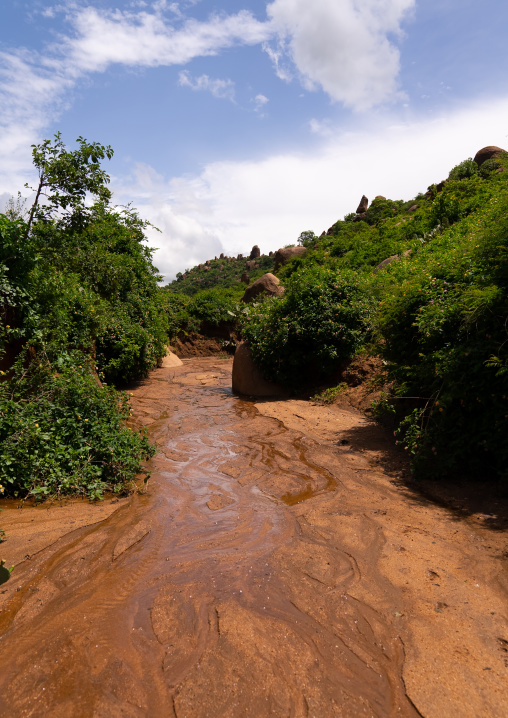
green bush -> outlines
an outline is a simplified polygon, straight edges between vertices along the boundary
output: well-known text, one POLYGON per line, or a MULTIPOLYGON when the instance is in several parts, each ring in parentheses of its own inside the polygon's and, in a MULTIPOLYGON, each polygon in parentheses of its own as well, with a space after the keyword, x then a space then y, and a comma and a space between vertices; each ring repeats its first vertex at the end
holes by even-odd
POLYGON ((243 292, 243 287, 241 292, 232 288, 212 288, 195 293, 188 305, 188 313, 200 323, 205 323, 211 326, 218 326, 224 322, 231 322, 238 312, 238 304, 243 292))
POLYGON ((143 469, 141 461, 153 455, 154 451, 144 434, 139 434, 124 425, 130 414, 128 396, 108 387, 99 386, 92 373, 88 357, 81 353, 63 354, 53 366, 43 357, 36 357, 27 368, 26 361, 18 361, 13 379, 0 385, 0 483, 9 495, 25 498, 82 494, 94 499, 102 497, 104 491, 125 492, 136 474, 143 469))
POLYGON ((383 285, 378 319, 382 354, 389 363, 391 378, 395 380, 399 394, 418 398, 397 431, 398 439, 411 455, 416 476, 437 476, 455 472, 505 474, 508 460, 508 370, 508 333, 506 322, 508 311, 508 193, 504 184, 498 183, 492 187, 492 197, 486 202, 480 185, 480 208, 428 243, 413 261, 397 264, 379 280, 383 285))
POLYGON ((130 208, 109 206, 108 176, 100 167, 99 160, 112 155, 112 149, 78 139, 78 149, 68 153, 58 134, 55 139, 34 147, 34 162, 39 175, 35 202, 25 223, 13 202, 9 215, 0 215, 0 358, 4 368, 0 391, 0 483, 6 493, 18 496, 82 493, 96 499, 105 490, 124 490, 141 466, 140 461, 154 453, 147 440, 124 426, 129 414, 127 397, 106 386, 99 386, 98 377, 118 386, 146 375, 164 354, 168 336, 167 293, 159 287, 160 275, 152 263, 153 250, 144 246, 146 223, 130 208), (47 204, 37 204, 42 192, 48 195, 47 204), (93 203, 86 201, 89 191, 99 200, 93 203))
POLYGON ((270 299, 254 307, 251 311, 243 332, 251 347, 254 359, 268 378, 296 387, 311 375, 315 378, 329 375, 356 351, 368 335, 372 301, 354 274, 347 272, 340 273, 314 266, 291 276, 283 297, 270 299))
POLYGON ((462 162, 457 165, 450 171, 448 179, 451 180, 457 180, 466 179, 472 177, 478 173, 478 167, 476 163, 472 158, 468 158, 462 162))

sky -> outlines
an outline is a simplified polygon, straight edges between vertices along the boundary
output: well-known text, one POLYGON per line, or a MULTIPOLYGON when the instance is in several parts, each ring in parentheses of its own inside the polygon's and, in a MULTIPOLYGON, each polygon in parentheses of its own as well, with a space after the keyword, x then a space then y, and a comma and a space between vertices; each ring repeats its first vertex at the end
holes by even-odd
POLYGON ((0 211, 18 190, 31 199, 24 185, 37 179, 31 163, 31 146, 59 131, 71 149, 79 136, 114 147, 114 158, 105 164, 115 204, 131 204, 161 231, 147 231, 156 265, 168 282, 186 269, 220 254, 248 254, 255 243, 266 253, 296 242, 302 230, 320 233, 356 208, 362 195, 408 200, 446 177, 451 168, 488 144, 508 148, 508 88, 507 57, 508 3, 504 0, 251 0, 132 0, 62 0, 53 5, 44 0, 0 0, 0 211))

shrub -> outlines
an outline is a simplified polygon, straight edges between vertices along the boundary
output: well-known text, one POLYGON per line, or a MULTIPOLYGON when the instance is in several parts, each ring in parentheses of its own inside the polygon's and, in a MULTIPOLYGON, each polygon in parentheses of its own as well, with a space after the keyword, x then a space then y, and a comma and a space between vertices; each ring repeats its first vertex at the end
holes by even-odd
POLYGON ((269 299, 253 308, 244 328, 244 335, 251 345, 253 357, 267 378, 296 387, 312 374, 314 379, 329 375, 357 350, 369 333, 369 324, 372 302, 355 275, 347 272, 340 273, 314 266, 293 275, 288 282, 285 293, 282 298, 269 299))
POLYGON ((216 327, 224 322, 230 322, 238 310, 238 303, 241 296, 238 291, 232 288, 218 288, 204 290, 195 294, 191 299, 188 305, 188 312, 198 323, 204 323, 216 327))
POLYGON ((468 158, 457 165, 453 167, 449 174, 448 180, 457 180, 466 179, 478 174, 478 167, 476 163, 472 158, 468 158))
MULTIPOLYGON (((508 194, 499 183, 489 201, 482 198, 481 207, 428 244, 411 263, 399 263, 381 280, 386 282, 391 273, 391 287, 384 286, 378 317, 380 333, 383 342, 380 346, 400 393, 419 398, 400 425, 397 438, 412 457, 415 474, 419 476, 436 476, 460 472, 484 475, 486 470, 492 474, 506 474, 508 419, 507 403, 508 391, 508 333, 506 325, 508 310, 508 194)), ((477 182, 475 178, 460 182, 477 182)))
POLYGON ((108 387, 100 386, 94 378, 86 354, 74 353, 66 356, 62 355, 54 366, 43 356, 34 357, 27 368, 26 362, 18 361, 13 379, 0 385, 0 483, 9 495, 24 498, 28 496, 43 497, 81 494, 93 498, 101 498, 104 491, 125 492, 136 474, 143 469, 141 461, 153 455, 154 451, 144 434, 139 434, 124 425, 130 414, 128 396, 108 387))

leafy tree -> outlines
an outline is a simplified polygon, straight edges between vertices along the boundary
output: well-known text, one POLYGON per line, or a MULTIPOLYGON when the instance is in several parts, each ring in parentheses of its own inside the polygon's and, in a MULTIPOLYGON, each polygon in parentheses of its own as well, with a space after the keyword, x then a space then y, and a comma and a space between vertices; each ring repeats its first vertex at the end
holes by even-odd
POLYGON ((298 245, 303 246, 307 246, 315 242, 318 238, 313 231, 308 230, 302 232, 298 238, 298 245))
POLYGON ((125 491, 153 450, 145 436, 124 426, 130 414, 128 398, 106 383, 118 386, 146 375, 166 350, 168 322, 166 305, 167 293, 159 287, 160 276, 152 261, 153 250, 144 245, 146 222, 130 207, 110 207, 109 179, 99 160, 112 157, 112 149, 80 138, 78 150, 67 151, 59 134, 33 148, 34 163, 40 175, 35 200, 26 223, 19 202, 6 215, 0 215, 0 350, 3 380, 0 384, 0 490, 19 497, 81 493, 97 499, 106 490, 125 491), (89 193, 97 197, 96 203, 88 204, 89 193))
POLYGON ((89 142, 80 136, 77 140, 79 148, 73 151, 67 150, 59 132, 54 135, 54 140, 45 139, 40 145, 32 145, 33 163, 38 172, 39 180, 35 188, 24 185, 36 193, 35 199, 31 209, 26 228, 27 237, 35 219, 49 219, 58 211, 69 210, 75 218, 82 218, 85 211, 85 199, 88 192, 103 202, 108 202, 111 196, 110 190, 106 186, 109 182, 109 177, 99 164, 105 158, 111 159, 113 152, 112 147, 89 142), (45 198, 45 204, 40 204, 41 196, 45 198))

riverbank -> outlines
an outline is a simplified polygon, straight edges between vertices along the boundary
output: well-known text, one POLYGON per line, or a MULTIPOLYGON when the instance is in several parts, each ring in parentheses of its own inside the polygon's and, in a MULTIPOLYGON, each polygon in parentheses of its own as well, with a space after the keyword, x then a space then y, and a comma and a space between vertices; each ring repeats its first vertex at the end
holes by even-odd
POLYGON ((480 514, 440 504, 407 483, 404 468, 383 431, 352 407, 317 407, 305 401, 251 402, 230 395, 231 359, 199 358, 160 368, 133 389, 134 418, 158 444, 147 492, 110 504, 12 509, 1 514, 9 536, 1 551, 9 564, 11 547, 27 559, 17 562, 13 578, 0 590, 0 709, 12 716, 176 716, 183 718, 287 716, 423 716, 435 718, 507 715, 508 644, 506 551, 508 538, 498 514, 480 514))

